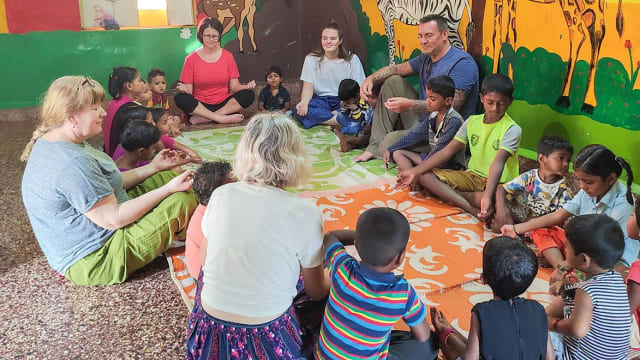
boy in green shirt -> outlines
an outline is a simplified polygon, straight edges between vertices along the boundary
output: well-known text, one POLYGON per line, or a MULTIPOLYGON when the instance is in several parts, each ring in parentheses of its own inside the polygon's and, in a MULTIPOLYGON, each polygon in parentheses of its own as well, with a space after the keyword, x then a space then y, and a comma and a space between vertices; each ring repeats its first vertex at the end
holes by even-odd
POLYGON ((519 175, 517 152, 520 142, 522 129, 505 113, 513 99, 514 87, 512 81, 506 76, 499 74, 493 74, 484 79, 481 86, 480 100, 485 110, 485 114, 471 116, 465 121, 452 141, 444 148, 414 168, 398 173, 397 186, 401 188, 408 186, 415 188, 421 186, 426 190, 446 202, 458 207, 488 223, 495 212, 495 195, 498 184, 508 181, 519 175), (467 170, 456 170, 438 169, 445 163, 469 143, 471 154, 467 170))

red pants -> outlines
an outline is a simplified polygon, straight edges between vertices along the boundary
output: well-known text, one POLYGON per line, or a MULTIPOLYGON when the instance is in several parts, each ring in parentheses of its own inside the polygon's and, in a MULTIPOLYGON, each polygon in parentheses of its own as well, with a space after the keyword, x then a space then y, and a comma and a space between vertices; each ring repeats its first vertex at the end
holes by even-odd
POLYGON ((549 228, 543 228, 531 231, 530 236, 532 240, 537 247, 540 253, 550 248, 556 247, 562 252, 563 256, 566 256, 565 250, 565 246, 566 238, 564 229, 558 226, 553 226, 549 228))

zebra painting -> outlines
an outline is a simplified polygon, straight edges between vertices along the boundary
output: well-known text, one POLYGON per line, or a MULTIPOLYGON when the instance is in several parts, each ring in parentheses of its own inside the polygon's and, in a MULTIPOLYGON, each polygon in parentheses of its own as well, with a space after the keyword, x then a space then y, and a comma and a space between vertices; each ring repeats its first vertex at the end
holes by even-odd
POLYGON ((418 25, 421 18, 431 14, 438 14, 443 16, 448 19, 449 35, 449 39, 452 45, 464 50, 465 47, 458 32, 459 23, 466 7, 469 20, 465 35, 467 47, 471 39, 475 26, 472 19, 468 0, 377 0, 377 4, 385 24, 385 31, 388 38, 389 64, 395 64, 395 55, 396 51, 395 42, 395 33, 393 21, 396 20, 408 25, 418 25))

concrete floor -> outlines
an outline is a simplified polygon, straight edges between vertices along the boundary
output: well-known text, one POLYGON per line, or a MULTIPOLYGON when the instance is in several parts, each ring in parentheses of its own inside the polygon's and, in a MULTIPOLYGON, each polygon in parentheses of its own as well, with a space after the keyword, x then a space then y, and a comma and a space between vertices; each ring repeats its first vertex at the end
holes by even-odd
MULTIPOLYGON (((38 123, 38 108, 0 110, 0 154, 0 212, 3 216, 0 227, 0 358, 18 359, 117 359, 183 359, 188 312, 170 275, 167 262, 162 256, 131 276, 124 284, 95 287, 81 287, 69 283, 49 266, 32 232, 21 198, 21 181, 25 164, 18 159, 38 123)), ((286 81, 285 85, 292 95, 293 104, 297 104, 300 89, 298 81, 286 81)), ((221 125, 205 124, 190 127, 186 130, 196 130, 219 127, 221 125)), ((99 135, 89 141, 96 147, 102 147, 102 139, 99 135)), ((257 102, 245 112, 246 118, 257 111, 257 102)), ((256 95, 263 86, 265 82, 259 82, 256 95)))

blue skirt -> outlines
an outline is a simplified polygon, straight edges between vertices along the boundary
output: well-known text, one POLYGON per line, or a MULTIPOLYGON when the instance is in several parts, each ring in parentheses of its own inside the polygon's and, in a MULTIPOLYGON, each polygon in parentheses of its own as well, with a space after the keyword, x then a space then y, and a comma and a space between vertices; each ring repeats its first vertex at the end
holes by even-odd
POLYGON ((256 325, 247 325, 234 323, 218 319, 208 314, 202 307, 200 296, 202 285, 202 272, 198 280, 193 310, 189 318, 186 345, 186 359, 207 359, 216 360, 239 359, 267 360, 284 359, 305 359, 301 350, 303 341, 301 329, 293 306, 278 318, 267 323, 256 325))

